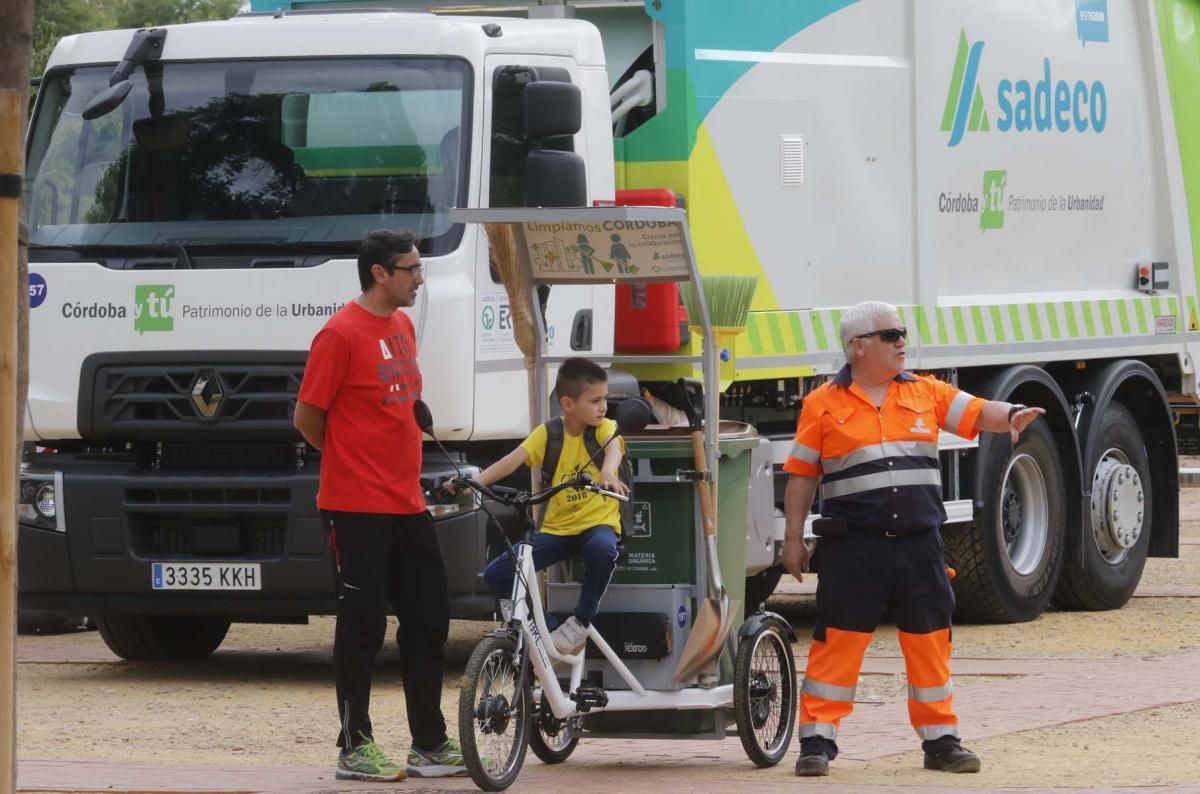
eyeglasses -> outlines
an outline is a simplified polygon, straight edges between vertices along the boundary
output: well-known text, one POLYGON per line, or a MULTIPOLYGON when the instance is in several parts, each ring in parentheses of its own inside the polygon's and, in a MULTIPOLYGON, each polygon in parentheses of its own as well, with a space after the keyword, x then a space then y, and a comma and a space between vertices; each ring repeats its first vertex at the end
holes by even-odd
POLYGON ((906 339, 908 331, 906 327, 891 328, 874 331, 856 336, 855 339, 861 339, 878 336, 883 342, 893 344, 897 342, 901 339, 906 339))
POLYGON ((390 273, 399 270, 407 272, 410 276, 415 277, 421 276, 423 272, 423 263, 418 263, 413 265, 403 266, 392 264, 381 264, 381 266, 390 273))

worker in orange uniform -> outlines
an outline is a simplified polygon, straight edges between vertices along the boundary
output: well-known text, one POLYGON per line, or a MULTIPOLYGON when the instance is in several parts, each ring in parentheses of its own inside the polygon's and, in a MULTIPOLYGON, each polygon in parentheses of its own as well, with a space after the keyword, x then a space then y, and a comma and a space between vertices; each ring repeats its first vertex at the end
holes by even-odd
POLYGON ((849 308, 841 319, 840 332, 847 363, 834 378, 805 397, 792 450, 783 468, 791 474, 785 496, 786 526, 783 562, 797 580, 809 567, 809 552, 802 535, 819 481, 821 519, 817 524, 818 614, 800 698, 801 754, 796 765, 797 776, 823 776, 838 753, 836 738, 841 719, 851 712, 863 657, 885 606, 892 608, 906 665, 910 722, 923 741, 925 768, 953 772, 978 772, 981 759, 961 745, 958 718, 952 708, 950 624, 954 601, 939 528, 945 521, 937 446, 939 427, 969 439, 981 431, 1011 432, 1014 445, 1020 432, 1045 410, 975 397, 933 377, 917 377, 905 371, 905 330, 894 306, 868 301, 849 308))

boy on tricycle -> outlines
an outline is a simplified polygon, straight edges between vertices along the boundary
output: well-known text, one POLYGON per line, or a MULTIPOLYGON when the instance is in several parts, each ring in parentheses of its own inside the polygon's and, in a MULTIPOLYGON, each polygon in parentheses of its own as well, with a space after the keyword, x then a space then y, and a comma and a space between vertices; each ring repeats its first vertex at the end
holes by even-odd
MULTIPOLYGON (((606 418, 608 388, 606 371, 584 357, 565 360, 558 370, 555 388, 563 415, 538 426, 517 448, 482 472, 475 480, 486 487, 509 475, 523 464, 542 468, 546 487, 571 480, 586 472, 602 488, 627 496, 630 488, 620 479, 619 471, 624 452, 623 440, 616 439, 616 422, 606 418)), ((579 597, 572 614, 550 634, 556 648, 566 654, 574 653, 586 642, 586 632, 613 573, 618 554, 618 537, 621 531, 621 502, 593 492, 574 489, 559 492, 549 501, 539 531, 532 537, 532 553, 535 569, 539 571, 581 552, 585 567, 579 597)), ((484 581, 505 607, 512 593, 516 561, 508 548, 486 565, 484 581)))

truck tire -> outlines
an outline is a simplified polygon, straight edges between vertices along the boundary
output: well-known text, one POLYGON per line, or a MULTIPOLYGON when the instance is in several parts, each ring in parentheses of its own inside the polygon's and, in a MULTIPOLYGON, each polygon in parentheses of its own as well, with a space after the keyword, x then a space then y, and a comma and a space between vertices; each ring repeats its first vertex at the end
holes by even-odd
POLYGON ((101 616, 94 619, 103 640, 112 652, 123 659, 134 661, 175 661, 200 659, 208 656, 220 646, 232 621, 224 616, 157 616, 101 616))
POLYGON ((1096 444, 1088 446, 1095 451, 1085 463, 1085 474, 1090 477, 1091 496, 1081 550, 1082 566, 1067 565, 1055 596, 1055 604, 1067 609, 1104 610, 1120 608, 1129 600, 1139 581, 1146 561, 1151 532, 1153 496, 1149 460, 1142 434, 1134 417, 1124 405, 1112 401, 1104 410, 1097 432, 1096 444))
POLYGON ((998 434, 981 443, 976 464, 983 467, 982 482, 989 485, 981 495, 985 506, 976 509, 974 523, 944 529, 947 563, 957 572, 953 582, 959 619, 981 622, 1012 623, 1032 620, 1042 613, 1054 591, 1062 567, 1066 517, 1066 489, 1053 435, 1046 422, 1036 421, 1023 432, 1017 446, 1011 447, 1008 435, 998 434))
POLYGON ((744 613, 747 616, 754 613, 774 592, 780 582, 784 569, 780 564, 765 569, 754 575, 746 577, 745 582, 744 613))

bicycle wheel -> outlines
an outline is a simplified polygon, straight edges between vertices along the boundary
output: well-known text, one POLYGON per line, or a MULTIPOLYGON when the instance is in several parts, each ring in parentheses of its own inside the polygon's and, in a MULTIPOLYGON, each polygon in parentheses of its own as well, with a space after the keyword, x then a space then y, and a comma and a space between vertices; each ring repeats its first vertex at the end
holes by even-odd
POLYGON ((738 733, 747 756, 759 767, 770 767, 778 763, 787 752, 795 725, 797 692, 794 656, 789 642, 778 627, 765 621, 755 632, 740 641, 734 674, 734 710, 738 733))
POLYGON ((528 685, 516 691, 520 660, 515 658, 515 640, 510 636, 488 635, 476 646, 466 666, 460 691, 459 718, 460 742, 468 772, 477 786, 484 791, 501 791, 513 784, 521 769, 529 737, 530 717, 530 698, 528 685))
POLYGON ((533 717, 534 729, 530 733, 529 744, 534 753, 543 763, 550 764, 561 763, 569 758, 579 743, 581 718, 562 720, 555 718, 544 695, 539 700, 533 717))

